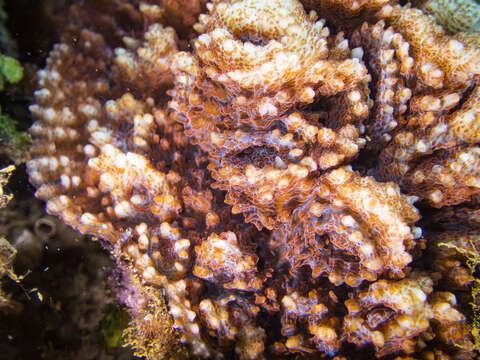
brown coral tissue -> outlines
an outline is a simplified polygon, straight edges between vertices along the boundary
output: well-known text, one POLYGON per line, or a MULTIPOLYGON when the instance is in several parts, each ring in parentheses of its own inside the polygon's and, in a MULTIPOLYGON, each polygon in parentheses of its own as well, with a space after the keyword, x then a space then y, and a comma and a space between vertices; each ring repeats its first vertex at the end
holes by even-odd
POLYGON ((381 0, 276 0, 150 1, 104 0, 98 3, 82 0, 70 8, 70 24, 62 26, 62 39, 51 52, 44 69, 39 71, 35 102, 30 108, 35 121, 30 131, 34 141, 27 169, 37 197, 46 201, 47 211, 84 234, 94 235, 109 249, 126 281, 117 297, 130 308, 134 320, 126 335, 137 353, 152 359, 170 357, 233 359, 321 358, 348 359, 473 359, 476 355, 470 293, 474 277, 460 248, 478 249, 480 200, 480 49, 467 38, 446 33, 433 17, 412 6, 381 0))

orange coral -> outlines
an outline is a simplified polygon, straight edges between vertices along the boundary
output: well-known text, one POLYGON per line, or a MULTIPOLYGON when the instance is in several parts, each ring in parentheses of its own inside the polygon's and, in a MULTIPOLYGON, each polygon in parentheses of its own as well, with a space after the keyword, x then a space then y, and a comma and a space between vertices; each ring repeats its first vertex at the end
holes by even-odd
POLYGON ((193 269, 193 274, 198 277, 207 280, 218 283, 224 283, 225 288, 244 290, 258 290, 262 284, 262 279, 256 276, 257 270, 256 264, 258 258, 253 251, 242 250, 239 245, 235 233, 231 232, 226 232, 219 235, 213 233, 195 249, 196 253, 196 262, 193 269))
POLYGON ((275 344, 276 351, 281 352, 291 351, 296 352, 312 353, 316 349, 329 355, 337 353, 340 345, 340 341, 338 333, 340 332, 340 323, 338 318, 326 315, 329 313, 329 308, 322 301, 322 296, 320 292, 312 289, 306 296, 300 296, 297 291, 284 296, 281 301, 284 312, 282 319, 282 333, 287 338, 283 344, 279 342, 275 344), (302 324, 307 326, 309 338, 305 337, 299 329, 302 324))
MULTIPOLYGON (((443 342, 444 346, 450 346, 450 351, 458 346, 463 349, 457 353, 458 358, 467 358, 473 355, 473 345, 469 327, 464 316, 456 308, 457 303, 454 294, 447 292, 432 292, 432 279, 417 273, 415 278, 409 278, 394 282, 382 280, 370 285, 367 291, 360 292, 357 296, 346 301, 346 305, 349 312, 344 321, 344 329, 350 341, 359 344, 372 343, 376 349, 376 356, 379 357, 400 351, 409 354, 424 347, 424 341, 436 337, 436 341, 443 342)), ((431 350, 425 350, 423 355, 428 357, 431 350)))
POLYGON ((398 179, 411 191, 417 195, 427 199, 434 206, 439 207, 447 205, 455 205, 470 199, 478 193, 478 182, 477 165, 478 149, 474 146, 458 146, 464 144, 474 144, 478 142, 479 90, 478 84, 461 108, 449 115, 444 113, 459 103, 460 97, 455 94, 449 94, 441 98, 432 97, 425 100, 423 107, 426 111, 421 118, 410 119, 414 124, 428 121, 420 128, 408 129, 399 132, 394 136, 393 140, 383 151, 381 157, 382 166, 381 170, 386 178, 398 179), (457 194, 455 187, 461 188, 457 194))
POLYGON ((437 25, 433 19, 427 16, 417 9, 397 5, 393 6, 386 6, 379 12, 379 16, 387 21, 404 36, 410 45, 410 49, 418 64, 416 68, 418 78, 426 85, 437 89, 443 86, 460 87, 465 87, 473 83, 480 70, 480 64, 478 56, 479 49, 462 42, 445 34, 441 26, 437 25))
MULTIPOLYGON (((393 133, 387 136, 392 139, 382 151, 380 161, 380 172, 383 178, 398 181, 406 191, 427 200, 435 207, 458 204, 471 199, 478 193, 476 166, 478 135, 479 94, 478 77, 480 73, 480 49, 458 38, 445 35, 442 28, 430 18, 417 9, 397 6, 384 7, 379 13, 407 42, 409 46, 405 46, 414 62, 412 68, 417 83, 411 87, 411 98, 408 111, 404 111, 395 123, 399 125, 393 133)), ((412 75, 404 74, 401 78, 406 82, 412 75)), ((377 125, 386 126, 380 120, 377 125)))
POLYGON ((372 345, 376 356, 429 356, 466 358, 472 354, 471 330, 454 295, 441 288, 449 281, 464 291, 474 279, 462 263, 466 258, 435 246, 440 240, 463 249, 465 233, 477 243, 478 212, 479 52, 473 43, 445 35, 434 21, 416 9, 378 1, 304 1, 305 6, 320 11, 307 13, 297 0, 242 0, 142 3, 115 0, 101 2, 103 14, 96 12, 90 0, 73 6, 74 21, 49 56, 46 68, 39 72, 39 85, 31 111, 36 120, 31 129, 34 142, 28 171, 38 197, 47 201, 47 210, 81 232, 100 237, 124 271, 135 279, 128 302, 135 319, 127 337, 138 353, 150 358, 171 352, 173 330, 159 325, 168 323, 178 331, 178 341, 189 346, 192 357, 254 359, 299 356, 333 356, 345 360, 351 347, 372 345), (429 230, 440 224, 450 232, 423 237, 418 221, 429 230), (160 296, 164 296, 170 318, 163 323, 165 312, 160 296), (464 203, 461 208, 431 209, 464 203), (165 343, 156 339, 164 331, 165 343), (412 204, 421 199, 419 210, 412 204))
POLYGON ((442 272, 442 279, 449 282, 449 286, 453 288, 467 288, 475 280, 466 264, 466 260, 470 261, 468 257, 468 254, 477 252, 476 245, 478 242, 478 232, 472 231, 448 231, 437 234, 431 234, 434 238, 432 242, 434 258, 433 268, 437 271, 442 272))
POLYGON ((366 58, 381 90, 376 92, 376 97, 372 111, 372 115, 367 121, 367 132, 372 140, 368 146, 382 147, 392 139, 391 134, 393 130, 404 125, 403 115, 408 109, 407 104, 412 95, 412 91, 407 85, 407 79, 412 75, 414 60, 409 55, 409 45, 400 34, 395 32, 392 27, 386 28, 383 20, 373 25, 364 22, 362 26, 352 34, 352 43, 364 49, 366 58))
POLYGON ((390 3, 390 0, 302 0, 302 2, 306 8, 315 10, 319 14, 333 24, 338 28, 349 32, 366 20, 374 19, 374 14, 384 6, 390 3))
POLYGON ((196 29, 202 33, 194 43, 195 54, 179 53, 175 56, 173 69, 176 77, 175 86, 171 93, 173 99, 169 105, 174 111, 176 119, 185 124, 185 132, 211 157, 209 168, 217 182, 215 186, 227 192, 227 203, 234 206, 233 211, 247 214, 247 220, 255 223, 259 229, 263 226, 270 229, 285 223, 293 210, 291 206, 293 199, 303 197, 312 190, 311 176, 318 170, 324 170, 340 164, 354 157, 366 141, 360 137, 363 130, 361 122, 368 114, 366 68, 358 58, 359 52, 351 51, 342 35, 329 38, 329 31, 314 13, 306 14, 297 1, 227 2, 216 1, 209 6, 209 15, 202 16, 196 29), (333 111, 298 111, 295 107, 313 103, 317 95, 332 103, 333 111), (282 21, 277 23, 265 21, 273 13, 282 13, 282 21), (273 194, 279 190, 286 195, 274 200, 273 194))
POLYGON ((351 286, 357 286, 365 279, 374 281, 380 273, 389 272, 393 276, 401 277, 405 268, 412 259, 408 251, 415 247, 414 239, 420 237, 421 229, 413 227, 413 223, 418 220, 418 213, 412 203, 416 198, 407 198, 400 195, 398 186, 391 183, 384 184, 376 182, 373 178, 361 177, 348 168, 339 168, 319 178, 318 185, 309 202, 295 211, 289 223, 275 234, 276 243, 284 261, 290 261, 293 271, 307 265, 311 267, 313 278, 326 274, 331 282, 338 285, 344 282, 351 286))
POLYGON ((401 350, 408 354, 414 351, 416 338, 429 328, 429 322, 433 317, 433 312, 427 301, 428 296, 432 291, 432 283, 429 278, 420 276, 416 279, 406 279, 396 282, 382 280, 370 285, 367 291, 360 292, 357 297, 347 300, 346 305, 349 313, 345 318, 344 325, 345 331, 350 341, 358 345, 362 344, 371 343, 376 347, 378 357, 401 350))

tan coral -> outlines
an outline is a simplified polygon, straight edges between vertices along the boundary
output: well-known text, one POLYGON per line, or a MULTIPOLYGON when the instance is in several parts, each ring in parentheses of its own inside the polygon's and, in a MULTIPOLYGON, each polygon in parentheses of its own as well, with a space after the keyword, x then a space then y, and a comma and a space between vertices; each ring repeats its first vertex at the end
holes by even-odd
POLYGON ((269 229, 275 228, 287 221, 293 209, 291 205, 292 199, 299 198, 311 192, 313 184, 312 175, 318 170, 324 170, 338 165, 355 156, 364 143, 363 139, 359 137, 358 129, 351 125, 347 125, 336 131, 323 127, 311 126, 299 113, 294 113, 284 120, 287 126, 305 137, 312 136, 313 146, 310 156, 303 151, 300 143, 293 140, 292 132, 282 136, 278 129, 273 130, 266 139, 260 140, 257 147, 245 133, 245 138, 250 139, 250 147, 237 154, 233 154, 227 158, 212 161, 208 168, 212 171, 212 175, 217 181, 215 187, 228 191, 226 202, 233 205, 233 212, 245 214, 247 221, 254 223, 258 228, 265 227, 269 229), (278 156, 272 147, 277 147, 279 151, 278 156), (268 144, 261 145, 266 140, 268 144))
POLYGON ((457 146, 464 144, 478 144, 480 131, 478 118, 480 113, 479 104, 480 88, 477 84, 460 109, 446 115, 445 111, 458 103, 460 97, 455 94, 448 94, 439 98, 434 97, 420 100, 417 106, 426 112, 421 117, 409 119, 410 123, 417 124, 426 119, 425 129, 419 128, 407 129, 399 132, 394 136, 393 140, 383 151, 381 155, 381 172, 385 178, 400 180, 405 187, 419 196, 427 199, 436 207, 461 203, 478 193, 476 169, 476 159, 478 150, 476 146, 457 146), (439 151, 436 156, 426 157, 435 151, 446 150, 446 156, 439 151), (457 194, 453 187, 462 189, 457 194), (419 164, 414 168, 413 163, 419 164), (432 168, 437 170, 430 172, 432 168), (418 161, 425 158, 423 162, 418 161))
POLYGON ((262 359, 264 353, 265 347, 264 340, 266 336, 265 331, 262 327, 255 327, 251 325, 248 325, 242 328, 238 336, 238 341, 235 350, 239 356, 240 360, 258 359, 262 359))
POLYGON ((455 344, 470 346, 462 301, 457 306, 450 293, 433 292, 432 286, 441 287, 450 280, 463 290, 472 280, 461 261, 471 264, 469 255, 450 253, 443 244, 435 254, 430 247, 443 240, 468 252, 466 229, 478 227, 478 94, 478 51, 467 37, 448 37, 427 16, 414 9, 378 1, 308 1, 321 12, 306 13, 300 1, 261 0, 169 1, 155 2, 99 1, 99 13, 91 0, 73 6, 73 22, 50 55, 45 69, 39 72, 39 88, 35 93, 32 158, 28 165, 30 180, 49 211, 82 232, 100 238, 124 272, 136 280, 128 306, 136 320, 129 339, 138 349, 151 346, 143 355, 154 359, 174 333, 190 349, 189 357, 249 359, 334 356, 346 360, 350 348, 368 346, 378 356, 464 358, 470 353, 454 349, 455 344), (451 231, 427 242, 416 223, 422 214, 426 228, 442 227, 451 231), (200 8, 206 13, 198 17, 197 39, 191 29, 200 8), (461 207, 438 210, 428 208, 464 203, 461 207), (424 199, 418 211, 412 203, 424 199), (438 256, 439 264, 424 263, 438 256), (141 292, 151 288, 150 298, 141 292), (417 272, 431 270, 427 277, 417 272))
POLYGON ((202 300, 199 305, 200 313, 211 333, 218 338, 217 340, 221 345, 230 342, 238 337, 240 340, 235 349, 242 359, 256 359, 261 358, 264 348, 264 343, 265 333, 262 327, 256 325, 251 319, 255 317, 259 310, 257 306, 249 304, 246 300, 239 296, 234 295, 230 295, 212 301, 211 299, 202 300), (247 339, 254 334, 258 334, 260 337, 256 339, 247 339), (255 346, 248 349, 249 345, 255 346))
POLYGON ((88 179, 89 185, 96 186, 99 190, 108 216, 111 212, 118 218, 133 218, 137 219, 146 218, 150 215, 154 215, 159 221, 171 220, 180 211, 181 205, 180 201, 167 181, 167 176, 157 170, 143 157, 133 153, 124 153, 111 145, 106 145, 101 148, 100 156, 89 160, 88 164, 89 168, 88 179), (134 181, 125 182, 125 178, 134 179, 134 181), (148 192, 147 198, 143 193, 148 192), (111 195, 102 195, 107 193, 111 195))
MULTIPOLYGON (((113 76, 111 91, 106 69, 114 60, 112 51, 106 46, 102 35, 84 30, 75 48, 67 43, 59 44, 52 53, 47 68, 39 73, 39 89, 36 93, 37 103, 30 108, 38 120, 30 129, 35 138, 32 148, 32 159, 28 164, 31 182, 37 185, 37 196, 47 200, 47 210, 81 232, 91 234, 109 242, 109 249, 117 258, 129 262, 142 281, 164 287, 175 327, 182 331, 181 341, 189 343, 204 357, 212 353, 208 342, 197 339, 200 329, 191 305, 187 305, 186 287, 196 282, 183 279, 193 261, 193 243, 208 234, 207 229, 213 229, 225 221, 220 199, 208 187, 210 179, 206 173, 205 157, 187 142, 180 125, 175 123, 163 109, 156 107, 153 97, 137 98, 121 87, 123 78, 113 76), (82 80, 85 75, 91 76, 89 82, 82 80), (193 153, 194 161, 186 159, 193 153)), ((131 88, 132 92, 140 93, 143 84, 138 84, 138 88, 131 88)))
POLYGON ((456 353, 454 358, 475 358, 473 339, 471 333, 471 328, 467 321, 466 317, 458 310, 458 305, 454 294, 450 292, 435 292, 428 300, 433 312, 433 328, 437 339, 447 345, 456 353))
POLYGON ((455 288, 468 289, 468 286, 472 285, 474 278, 467 264, 473 260, 469 258, 478 252, 479 236, 478 232, 474 230, 460 230, 456 231, 447 231, 439 233, 434 233, 429 235, 432 239, 432 266, 434 270, 442 273, 442 280, 447 282, 448 286, 455 288))
POLYGON ((200 324, 197 315, 192 306, 187 293, 191 287, 195 287, 195 283, 187 279, 181 279, 183 280, 165 282, 161 283, 165 290, 165 295, 168 300, 169 312, 174 322, 173 327, 181 331, 180 342, 185 344, 189 344, 191 348, 191 354, 204 358, 211 356, 215 352, 203 338, 200 333, 200 324))
POLYGON ((131 0, 85 0, 85 1, 73 3, 66 13, 62 14, 62 20, 68 19, 67 24, 61 23, 60 29, 64 32, 63 35, 76 35, 75 33, 80 30, 88 30, 102 35, 105 39, 107 43, 113 46, 119 46, 125 37, 136 39, 140 38, 144 31, 144 24, 148 22, 148 18, 131 0))
POLYGON ((417 338, 421 334, 429 329, 429 323, 434 316, 433 311, 427 300, 428 295, 432 292, 432 282, 429 277, 420 277, 413 279, 407 279, 396 281, 380 280, 370 285, 368 290, 360 292, 357 297, 347 300, 345 304, 349 312, 344 321, 344 330, 349 342, 353 342, 358 345, 371 343, 375 346, 377 358, 400 351, 410 354, 414 352, 417 338))
POLYGON ((430 18, 417 9, 398 5, 386 5, 375 15, 383 19, 374 26, 365 24, 353 34, 353 44, 364 46, 365 60, 376 76, 378 89, 372 116, 366 124, 366 133, 371 140, 368 147, 381 151, 379 171, 382 179, 396 181, 408 192, 428 201, 436 207, 461 203, 474 197, 477 192, 475 166, 463 163, 460 158, 475 156, 474 145, 478 144, 478 105, 479 91, 477 78, 480 73, 480 48, 460 37, 449 36, 430 18), (458 193, 452 189, 458 187, 462 190, 458 193), (385 30, 384 23, 391 26, 385 30), (430 172, 433 167, 437 172, 430 172))
MULTIPOLYGON (((185 118, 185 102, 197 103, 203 98, 208 98, 211 108, 205 115, 215 116, 214 109, 231 108, 243 113, 229 119, 234 125, 243 123, 260 128, 264 128, 271 124, 274 117, 279 115, 295 103, 312 103, 316 94, 320 92, 323 96, 331 96, 343 91, 353 89, 359 81, 365 77, 366 69, 348 50, 348 41, 343 41, 341 45, 347 48, 346 56, 342 59, 328 60, 327 36, 330 34, 323 21, 318 21, 315 14, 306 15, 298 2, 291 0, 287 2, 247 1, 238 1, 227 2, 215 1, 210 7, 210 15, 203 15, 195 28, 202 33, 194 43, 196 58, 184 53, 179 54, 175 60, 178 73, 172 108, 177 109, 185 118), (213 82, 208 89, 197 88, 192 94, 187 92, 189 88, 204 80, 213 82), (278 22, 269 22, 271 14, 277 14, 278 22), (222 99, 231 101, 233 105, 218 103, 222 99), (224 91, 219 85, 225 86, 224 91)), ((197 127, 193 119, 184 119, 194 131, 197 127)))
POLYGON ((312 9, 340 29, 348 31, 362 24, 362 21, 372 18, 376 11, 377 11, 390 2, 390 0, 301 0, 304 5, 308 9, 312 9))
POLYGON ((311 188, 311 174, 340 164, 354 157, 366 142, 361 136, 363 129, 361 122, 368 114, 369 108, 366 69, 357 57, 359 52, 350 50, 347 40, 341 35, 331 39, 323 21, 318 21, 314 13, 307 15, 297 1, 285 2, 217 1, 209 5, 209 15, 202 16, 196 29, 202 33, 195 42, 195 55, 180 52, 174 57, 175 87, 171 93, 173 99, 169 104, 179 122, 184 123, 186 132, 211 158, 210 170, 217 181, 216 187, 228 191, 227 203, 234 205, 234 213, 241 212, 259 228, 264 227, 271 229, 285 222, 292 210, 288 204, 296 194, 307 194, 311 188), (293 106, 312 103, 318 95, 332 103, 336 111, 293 111, 293 106), (273 201, 273 194, 281 190, 286 197, 273 201), (273 13, 277 18, 277 22, 269 21, 273 13))
POLYGON ((404 80, 410 83, 412 95, 407 111, 395 121, 403 126, 389 135, 392 139, 382 152, 380 158, 380 173, 383 179, 393 180, 401 184, 403 189, 428 201, 435 207, 458 204, 471 199, 477 195, 475 164, 476 145, 479 141, 478 135, 479 97, 478 76, 480 72, 480 51, 478 47, 459 37, 445 35, 442 29, 430 18, 417 9, 397 5, 385 7, 377 14, 400 33, 409 45, 409 52, 414 62, 411 76, 402 75, 404 80), (473 164, 463 162, 466 158, 473 164))
POLYGON ((432 157, 409 171, 402 182, 402 184, 408 193, 426 198, 433 206, 438 207, 448 205, 453 205, 470 200, 479 193, 480 183, 480 147, 476 146, 469 147, 461 147, 451 150, 447 156, 441 154, 432 157))
MULTIPOLYGON (((115 70, 120 72, 121 76, 127 84, 135 84, 134 86, 142 88, 143 91, 150 92, 158 90, 171 84, 171 74, 169 70, 171 66, 171 58, 177 51, 176 32, 171 28, 164 28, 161 24, 155 23, 148 30, 145 34, 145 42, 137 48, 137 42, 131 44, 132 49, 119 48, 115 49, 115 63, 117 67, 115 70)), ((129 41, 124 40, 128 46, 129 41)))
MULTIPOLYGON (((202 16, 196 28, 201 34, 195 44, 197 55, 205 65, 205 71, 211 79, 223 85, 232 92, 260 89, 265 95, 273 91, 285 90, 271 101, 269 113, 275 112, 280 113, 285 106, 280 104, 294 100, 308 103, 313 100, 312 95, 316 87, 324 95, 330 95, 352 87, 364 74, 363 65, 354 59, 329 63, 325 61, 328 54, 326 43, 327 30, 322 21, 317 21, 314 13, 307 15, 299 2, 291 0, 287 1, 215 1, 210 8, 211 15, 202 16), (272 14, 278 14, 278 22, 269 21, 272 14), (302 47, 302 55, 297 53, 302 47)), ((258 111, 261 117, 263 112, 259 107, 258 111)))
POLYGON ((393 276, 402 277, 405 269, 412 259, 408 251, 414 247, 415 241, 421 234, 421 230, 412 225, 418 220, 418 213, 412 203, 417 199, 400 195, 398 186, 391 183, 378 183, 373 178, 362 177, 348 168, 339 168, 318 179, 318 185, 309 203, 298 209, 287 225, 275 234, 276 247, 283 259, 291 264, 293 270, 305 265, 311 266, 313 278, 325 274, 333 284, 338 285, 344 282, 351 286, 357 286, 364 280, 374 281, 380 273, 388 272, 393 276))
POLYGON ((281 299, 283 312, 282 319, 282 334, 287 338, 281 347, 294 352, 313 353, 315 348, 329 355, 333 355, 338 352, 340 343, 339 333, 340 329, 338 318, 327 316, 329 312, 328 308, 322 301, 319 291, 311 290, 306 296, 302 296, 297 292, 286 295, 281 299), (311 336, 311 339, 307 340, 299 329, 301 324, 306 325, 311 336))
POLYGON ((205 240, 200 245, 195 248, 196 256, 196 261, 193 270, 193 274, 200 278, 214 282, 221 283, 227 288, 242 290, 258 290, 262 284, 262 280, 257 274, 256 263, 259 259, 252 251, 247 249, 243 250, 238 242, 236 235, 232 232, 228 232, 218 235, 214 233, 205 240))
MULTIPOLYGON (((79 225, 79 219, 84 211, 81 204, 97 202, 95 198, 101 194, 97 188, 88 189, 83 172, 86 171, 88 158, 97 155, 97 149, 93 146, 87 146, 89 132, 81 127, 90 120, 101 115, 101 106, 92 96, 106 93, 109 89, 106 79, 98 76, 98 70, 105 69, 104 51, 105 45, 101 36, 84 30, 79 45, 88 45, 93 55, 86 59, 82 53, 73 53, 73 49, 65 44, 57 45, 50 58, 48 70, 44 70, 39 74, 41 89, 35 93, 38 104, 31 106, 31 111, 42 120, 31 127, 31 134, 42 140, 33 143, 32 159, 29 163, 30 181, 38 187, 38 195, 50 201, 46 204, 58 214, 62 213, 64 220, 72 225, 79 225), (83 69, 74 68, 70 70, 69 77, 65 78, 65 69, 70 67, 75 61, 82 61, 85 65, 83 69), (66 195, 67 192, 74 194, 84 193, 83 197, 78 199, 74 207, 71 196, 66 195), (93 77, 87 85, 82 76, 90 72, 93 77)), ((108 239, 115 236, 107 223, 102 234, 108 239)), ((94 219, 100 230, 102 224, 108 221, 94 219)))
POLYGON ((337 9, 342 8, 351 12, 352 17, 358 14, 362 9, 367 8, 375 9, 384 5, 388 2, 387 1, 381 0, 362 0, 358 1, 352 0, 301 0, 305 7, 313 7, 317 6, 323 9, 329 7, 330 11, 333 12, 337 9))
POLYGON ((366 58, 377 81, 378 89, 371 116, 368 120, 366 132, 373 141, 368 144, 378 148, 382 147, 391 140, 392 131, 398 127, 402 127, 402 116, 408 109, 407 104, 412 95, 412 91, 407 85, 407 80, 412 74, 414 61, 409 55, 409 45, 400 34, 395 32, 391 27, 385 29, 385 22, 381 21, 372 26, 365 22, 352 36, 352 43, 364 49, 366 58))
POLYGON ((174 27, 177 32, 182 36, 191 37, 193 32, 193 26, 196 22, 198 17, 205 7, 207 0, 162 0, 161 4, 161 8, 164 12, 162 20, 169 25, 174 27))
POLYGON ((387 5, 380 10, 378 16, 384 19, 390 24, 409 42, 412 55, 417 61, 416 71, 418 76, 425 84, 434 88, 440 88, 444 86, 453 87, 465 87, 471 84, 480 72, 479 49, 464 43, 452 37, 446 35, 441 27, 435 23, 434 19, 415 8, 403 7, 399 5, 391 6, 387 5))

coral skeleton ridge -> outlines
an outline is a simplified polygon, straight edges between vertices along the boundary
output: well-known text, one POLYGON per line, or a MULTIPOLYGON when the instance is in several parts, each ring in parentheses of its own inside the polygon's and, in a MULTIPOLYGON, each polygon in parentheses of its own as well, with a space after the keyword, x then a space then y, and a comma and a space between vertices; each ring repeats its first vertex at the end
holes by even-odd
MULTIPOLYGON (((474 34, 447 32, 431 16, 417 8, 382 0, 272 0, 148 1, 105 0, 99 5, 89 0, 70 7, 71 24, 64 29, 62 40, 50 53, 45 68, 38 72, 38 89, 30 109, 36 121, 29 130, 33 140, 28 170, 37 197, 46 201, 46 210, 80 232, 99 238, 115 259, 126 289, 118 298, 130 308, 134 319, 125 336, 138 355, 149 358, 176 357, 259 359, 302 357, 352 359, 352 349, 365 349, 365 358, 428 359, 473 359, 478 342, 462 301, 475 281, 466 257, 478 250, 480 183, 480 51, 474 34)), ((429 0, 423 8, 433 13, 447 1, 429 0)))

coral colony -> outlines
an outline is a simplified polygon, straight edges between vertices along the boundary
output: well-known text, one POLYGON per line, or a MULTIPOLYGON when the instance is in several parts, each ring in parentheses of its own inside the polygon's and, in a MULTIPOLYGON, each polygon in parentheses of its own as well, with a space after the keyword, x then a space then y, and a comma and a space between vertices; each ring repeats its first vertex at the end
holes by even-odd
POLYGON ((61 42, 52 49, 45 68, 39 71, 35 103, 30 108, 36 121, 31 128, 33 146, 28 168, 31 183, 37 188, 36 196, 46 201, 47 210, 80 232, 100 239, 116 260, 122 284, 118 291, 119 300, 129 307, 133 319, 124 336, 139 356, 235 359, 332 358, 339 360, 382 357, 394 359, 474 359, 477 333, 466 317, 472 309, 460 303, 474 283, 472 260, 480 240, 480 55, 478 34, 446 33, 433 17, 416 8, 385 0, 270 0, 158 1, 86 0, 72 6, 61 42))

